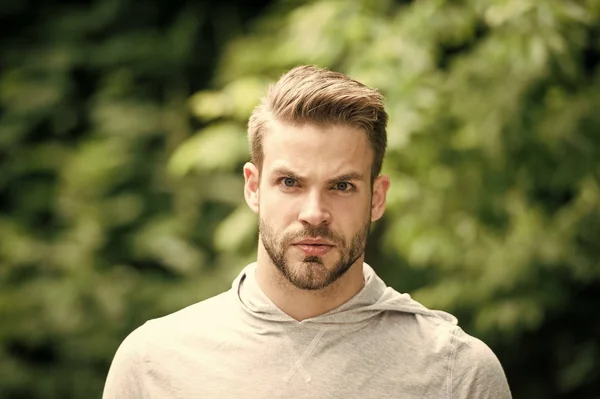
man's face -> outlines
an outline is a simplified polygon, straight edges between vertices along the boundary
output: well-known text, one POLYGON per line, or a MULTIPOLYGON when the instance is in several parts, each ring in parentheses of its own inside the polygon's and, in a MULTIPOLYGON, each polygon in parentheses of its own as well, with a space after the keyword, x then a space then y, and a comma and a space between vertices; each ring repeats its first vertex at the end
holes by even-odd
MULTIPOLYGON (((370 176, 373 153, 365 132, 350 127, 336 126, 322 128, 311 125, 299 127, 273 122, 263 140, 263 165, 258 180, 257 198, 258 204, 260 243, 274 265, 290 283, 300 289, 313 290, 325 288, 338 279, 353 265, 362 261, 371 221, 379 218, 384 209, 377 209, 374 216, 372 210, 372 198, 370 176)), ((388 185, 376 181, 373 195, 381 197, 381 189, 384 197, 388 185)), ((250 172, 245 171, 247 187, 252 177, 250 172)))

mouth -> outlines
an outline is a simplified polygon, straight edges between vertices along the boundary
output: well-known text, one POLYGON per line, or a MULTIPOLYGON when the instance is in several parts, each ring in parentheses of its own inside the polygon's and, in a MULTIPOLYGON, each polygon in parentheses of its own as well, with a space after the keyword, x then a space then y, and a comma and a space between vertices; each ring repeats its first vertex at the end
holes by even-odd
POLYGON ((335 245, 331 242, 325 239, 317 237, 318 238, 307 238, 294 243, 293 245, 316 245, 329 246, 333 246, 335 245))
POLYGON ((293 246, 299 249, 309 256, 322 256, 328 253, 334 248, 333 244, 325 240, 321 240, 317 239, 313 240, 308 238, 307 240, 303 240, 293 244, 293 246))

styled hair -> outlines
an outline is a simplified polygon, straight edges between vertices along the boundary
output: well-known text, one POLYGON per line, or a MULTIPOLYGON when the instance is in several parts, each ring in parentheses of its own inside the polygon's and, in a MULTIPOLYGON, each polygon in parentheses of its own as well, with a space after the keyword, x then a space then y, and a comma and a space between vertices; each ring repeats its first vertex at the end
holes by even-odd
POLYGON ((280 123, 300 126, 313 124, 322 127, 339 125, 362 129, 367 135, 374 154, 371 172, 371 182, 380 175, 387 142, 386 128, 388 119, 383 103, 383 97, 378 91, 348 77, 343 74, 312 66, 298 66, 285 74, 275 83, 269 87, 267 95, 253 111, 248 124, 248 138, 250 143, 252 163, 261 170, 264 157, 262 142, 270 121, 274 119, 280 123))

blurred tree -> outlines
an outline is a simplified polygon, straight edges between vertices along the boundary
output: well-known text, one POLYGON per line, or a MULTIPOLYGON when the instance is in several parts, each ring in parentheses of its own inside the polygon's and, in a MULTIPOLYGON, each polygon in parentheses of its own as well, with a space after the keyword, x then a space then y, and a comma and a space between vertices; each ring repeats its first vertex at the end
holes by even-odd
POLYGON ((415 2, 384 0, 291 0, 277 2, 247 29, 243 22, 262 12, 267 2, 223 2, 99 0, 87 3, 25 0, 0 2, 1 51, 0 92, 0 398, 41 398, 98 397, 113 353, 125 335, 148 318, 157 317, 224 290, 240 268, 255 257, 256 219, 243 204, 241 164, 248 159, 245 132, 246 119, 269 82, 297 63, 311 63, 340 70, 385 92, 390 113, 389 154, 384 167, 393 180, 387 216, 374 227, 367 259, 388 282, 429 306, 457 313, 466 330, 490 342, 504 364, 516 398, 593 398, 600 388, 600 322, 593 314, 600 300, 600 161, 599 2, 595 0, 423 0, 415 2), (213 59, 224 44, 228 49, 217 65, 213 59))
POLYGON ((232 37, 244 33, 246 21, 264 8, 268 1, 246 2, 96 0, 84 1, 0 1, 0 51, 3 57, 0 72, 0 347, 0 398, 99 398, 111 358, 122 339, 146 319, 156 317, 226 289, 239 265, 232 263, 228 269, 212 243, 212 235, 219 221, 238 204, 239 182, 229 175, 209 174, 174 181, 165 171, 171 152, 200 124, 190 118, 186 98, 209 83, 218 50, 232 37))
MULTIPOLYGON (((593 314, 600 300, 600 196, 600 1, 529 0, 463 1, 425 0, 412 2, 315 0, 295 3, 283 2, 255 24, 251 34, 232 41, 217 70, 216 89, 197 92, 190 100, 193 113, 207 126, 177 149, 170 162, 170 170, 178 175, 221 173, 239 176, 240 164, 246 160, 244 126, 248 116, 269 82, 294 65, 309 63, 340 70, 385 92, 390 117, 388 158, 383 168, 392 178, 386 218, 375 227, 367 259, 391 283, 431 307, 445 309, 458 315, 467 331, 485 339, 499 353, 516 398, 593 398, 600 389, 600 320, 593 314), (225 145, 233 150, 226 154, 214 150, 225 145)), ((242 202, 217 228, 215 247, 234 258, 243 254, 256 229, 242 202)))

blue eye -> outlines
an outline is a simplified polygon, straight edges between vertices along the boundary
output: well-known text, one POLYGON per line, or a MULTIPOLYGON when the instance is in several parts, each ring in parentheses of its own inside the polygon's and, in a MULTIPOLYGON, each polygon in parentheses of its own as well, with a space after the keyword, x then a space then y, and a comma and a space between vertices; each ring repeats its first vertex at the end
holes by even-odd
POLYGON ((343 191, 347 191, 349 188, 349 183, 345 182, 337 182, 335 186, 336 190, 343 191))
POLYGON ((294 187, 296 182, 295 181, 293 178, 288 178, 290 177, 283 179, 283 184, 287 187, 294 187))

